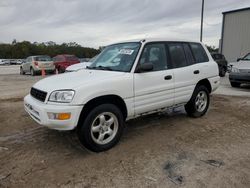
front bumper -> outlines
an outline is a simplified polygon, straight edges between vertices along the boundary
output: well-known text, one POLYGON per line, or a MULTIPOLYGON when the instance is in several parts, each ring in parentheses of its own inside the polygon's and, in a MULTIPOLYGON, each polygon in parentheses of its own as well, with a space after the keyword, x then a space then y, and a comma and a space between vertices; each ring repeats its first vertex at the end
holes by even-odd
POLYGON ((246 83, 250 83, 250 73, 237 73, 231 72, 229 75, 229 79, 231 82, 246 83))
POLYGON ((34 120, 39 124, 47 127, 52 129, 61 130, 73 130, 77 125, 83 106, 77 106, 61 105, 47 104, 39 101, 35 99, 30 95, 27 95, 24 99, 24 106, 25 110, 32 118, 34 120), (59 120, 49 119, 48 114, 48 113, 71 113, 71 115, 70 119, 66 120, 59 120))

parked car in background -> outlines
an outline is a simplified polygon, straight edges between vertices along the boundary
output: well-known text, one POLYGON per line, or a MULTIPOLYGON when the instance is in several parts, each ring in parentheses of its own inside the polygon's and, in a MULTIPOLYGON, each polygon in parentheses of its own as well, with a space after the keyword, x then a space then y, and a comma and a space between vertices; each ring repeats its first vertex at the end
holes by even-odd
POLYGON ((224 55, 219 53, 211 53, 211 55, 218 65, 219 71, 219 75, 222 77, 224 77, 227 71, 228 63, 224 55))
POLYGON ((10 60, 8 59, 4 59, 0 60, 0 65, 10 65, 10 60))
POLYGON ((26 111, 37 123, 52 129, 61 130, 76 130, 79 140, 84 146, 93 151, 98 152, 107 150, 117 144, 121 137, 124 126, 124 121, 135 118, 140 116, 163 111, 167 109, 185 105, 185 109, 188 115, 196 118, 205 115, 209 107, 210 101, 210 93, 217 89, 220 83, 218 67, 206 48, 202 43, 189 41, 171 41, 164 39, 144 39, 142 40, 135 40, 128 42, 123 42, 111 45, 105 48, 91 65, 85 69, 65 74, 58 75, 41 80, 32 86, 30 93, 24 99, 24 107, 26 111))
POLYGON ((24 61, 23 59, 17 59, 16 62, 17 65, 21 65, 24 61))
POLYGON ((79 58, 79 61, 82 62, 89 62, 91 58, 79 58))
POLYGON ((58 55, 53 58, 55 66, 58 72, 58 73, 62 73, 65 72, 66 68, 71 65, 75 64, 80 63, 79 59, 74 55, 62 54, 63 55, 58 55))
POLYGON ((70 72, 77 71, 83 69, 87 68, 86 67, 91 65, 97 57, 96 55, 95 57, 94 57, 90 59, 86 62, 82 62, 82 60, 80 63, 72 65, 68 67, 67 67, 65 72, 70 72))
POLYGON ((17 59, 10 59, 10 65, 16 65, 17 63, 17 59))
POLYGON ((0 65, 6 65, 6 61, 4 59, 0 59, 0 65))
POLYGON ((55 66, 51 58, 52 57, 50 57, 46 55, 40 55, 36 56, 29 56, 25 61, 20 67, 20 74, 23 75, 27 73, 29 73, 33 76, 35 76, 37 74, 41 74, 42 70, 43 70, 47 73, 54 73, 55 71, 55 66))
POLYGON ((232 87, 240 87, 240 85, 245 83, 250 84, 250 53, 249 53, 242 58, 238 58, 237 61, 237 62, 232 65, 231 71, 229 75, 229 79, 232 87))

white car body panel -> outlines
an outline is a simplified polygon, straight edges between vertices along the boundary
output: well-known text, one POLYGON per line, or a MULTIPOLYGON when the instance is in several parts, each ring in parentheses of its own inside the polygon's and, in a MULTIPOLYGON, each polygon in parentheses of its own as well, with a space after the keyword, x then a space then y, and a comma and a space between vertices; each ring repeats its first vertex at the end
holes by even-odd
POLYGON ((172 106, 174 103, 174 84, 173 79, 169 80, 164 80, 165 75, 169 75, 173 76, 172 70, 162 70, 164 71, 160 71, 141 73, 135 73, 134 76, 134 89, 135 87, 134 102, 135 114, 138 115, 146 112, 151 111, 158 109, 163 108, 167 106, 172 106))
POLYGON ((90 66, 92 62, 81 62, 76 64, 75 64, 67 67, 66 70, 66 72, 78 71, 79 70, 84 69, 88 66, 90 66))
MULTIPOLYGON (((125 102, 127 110, 127 120, 134 118, 145 113, 149 113, 156 110, 187 103, 190 99, 197 83, 203 79, 208 79, 213 91, 219 86, 219 73, 217 64, 208 52, 206 48, 204 48, 209 58, 209 62, 203 63, 199 63, 181 68, 172 69, 160 71, 140 73, 134 73, 144 46, 147 42, 168 41, 175 41, 177 40, 154 39, 150 39, 143 43, 138 53, 133 66, 130 72, 123 72, 87 69, 81 68, 83 63, 72 65, 74 70, 78 69, 80 65, 80 70, 63 74, 52 76, 39 81, 33 87, 48 93, 45 102, 38 101, 29 95, 25 97, 24 101, 25 105, 29 104, 34 107, 37 111, 41 112, 42 116, 40 122, 36 120, 38 123, 54 129, 63 130, 69 130, 75 128, 79 118, 82 109, 87 102, 97 97, 108 95, 115 95, 120 97, 125 102), (72 101, 69 104, 52 102, 48 101, 51 92, 58 90, 64 90, 67 89, 75 90, 75 95, 72 101), (65 112, 66 109, 73 113, 73 119, 66 122, 62 122, 62 126, 56 119, 54 123, 47 119, 46 114, 48 111, 65 112), (169 80, 165 80, 164 77, 170 75, 173 77, 169 80), (194 70, 199 70, 199 74, 194 74, 194 70)), ((32 112, 29 108, 25 107, 26 110, 31 116, 32 112)), ((134 40, 132 42, 139 42, 134 40)))

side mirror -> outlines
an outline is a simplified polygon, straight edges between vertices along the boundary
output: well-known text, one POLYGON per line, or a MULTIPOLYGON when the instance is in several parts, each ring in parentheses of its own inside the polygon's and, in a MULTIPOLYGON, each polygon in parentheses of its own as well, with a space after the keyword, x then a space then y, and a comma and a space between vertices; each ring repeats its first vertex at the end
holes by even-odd
POLYGON ((238 62, 243 59, 240 58, 237 58, 237 62, 238 62))
POLYGON ((151 63, 144 63, 142 64, 137 67, 137 71, 135 71, 139 73, 142 72, 148 72, 153 70, 153 64, 151 63))

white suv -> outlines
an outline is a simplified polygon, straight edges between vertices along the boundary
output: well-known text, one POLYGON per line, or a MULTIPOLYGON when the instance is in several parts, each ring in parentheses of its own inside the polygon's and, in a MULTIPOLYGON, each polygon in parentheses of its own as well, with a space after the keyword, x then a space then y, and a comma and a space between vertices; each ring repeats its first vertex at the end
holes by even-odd
POLYGON ((163 39, 145 39, 114 44, 106 47, 90 66, 85 69, 74 72, 52 76, 44 79, 36 83, 31 89, 30 93, 24 99, 24 103, 25 109, 36 122, 52 129, 63 130, 71 130, 76 129, 77 134, 81 143, 90 150, 97 152, 106 150, 114 146, 119 140, 122 134, 125 121, 139 116, 164 110, 167 108, 184 105, 188 115, 192 117, 199 117, 205 114, 209 106, 209 94, 219 86, 218 66, 202 43, 186 41, 174 41, 163 39))

